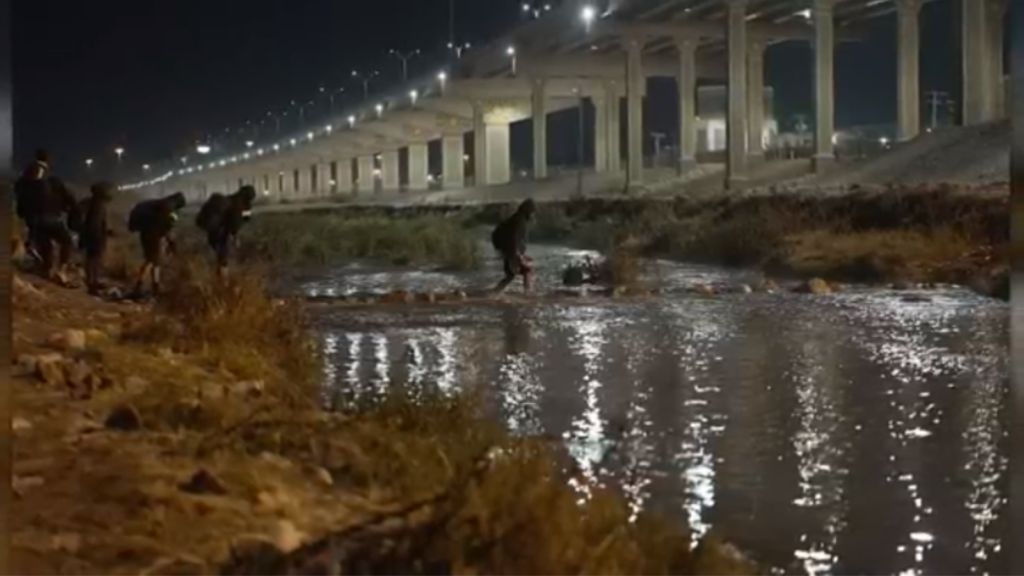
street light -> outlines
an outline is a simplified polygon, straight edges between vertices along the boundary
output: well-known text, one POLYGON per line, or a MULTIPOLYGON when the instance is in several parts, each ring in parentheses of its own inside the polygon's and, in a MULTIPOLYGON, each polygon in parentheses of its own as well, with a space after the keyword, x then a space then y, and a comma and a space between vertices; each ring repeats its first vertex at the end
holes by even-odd
POLYGON ((512 74, 514 75, 516 74, 517 66, 516 50, 513 46, 509 46, 506 50, 507 55, 511 58, 512 74))
POLYGON ((334 106, 335 96, 345 92, 345 88, 341 88, 334 90, 328 92, 326 88, 322 87, 321 86, 320 91, 321 95, 326 93, 329 100, 329 105, 330 107, 329 112, 332 116, 334 113, 334 106))
POLYGON ((585 5, 581 10, 581 18, 585 25, 587 32, 589 33, 592 25, 597 15, 596 9, 590 5, 585 5))
POLYGON ((124 149, 120 147, 119 147, 114 150, 117 157, 118 162, 120 162, 124 153, 124 149))
POLYGON ((413 90, 409 93, 412 104, 415 105, 417 101, 419 95, 417 90, 413 90))
POLYGON ((372 79, 379 75, 379 71, 373 71, 366 74, 362 74, 357 71, 353 70, 351 74, 353 78, 361 80, 363 84, 364 92, 364 98, 368 100, 369 94, 369 84, 372 79))
POLYGON ((375 106, 375 108, 378 118, 382 115, 384 108, 383 104, 379 103, 375 106))
POLYGON ((196 150, 199 154, 204 155, 208 154, 211 150, 210 146, 205 144, 201 144, 197 146, 196 150))
POLYGON ((408 61, 412 58, 420 54, 420 50, 417 49, 407 53, 402 53, 393 49, 388 52, 402 61, 403 81, 408 81, 408 61))
POLYGON ((460 59, 463 51, 470 48, 471 44, 467 42, 462 44, 456 44, 453 42, 448 42, 448 48, 454 51, 457 59, 460 59))
POLYGON ((85 160, 85 163, 88 169, 91 169, 91 167, 93 163, 93 159, 90 158, 85 160))
POLYGON ((246 141, 245 144, 247 148, 251 148, 254 146, 254 142, 250 140, 248 141, 246 141))
POLYGON ((150 165, 148 164, 144 164, 142 167, 143 171, 146 173, 148 173, 150 169, 150 165))
POLYGON ((356 117, 353 115, 351 115, 347 118, 350 128, 353 127, 356 121, 356 117))

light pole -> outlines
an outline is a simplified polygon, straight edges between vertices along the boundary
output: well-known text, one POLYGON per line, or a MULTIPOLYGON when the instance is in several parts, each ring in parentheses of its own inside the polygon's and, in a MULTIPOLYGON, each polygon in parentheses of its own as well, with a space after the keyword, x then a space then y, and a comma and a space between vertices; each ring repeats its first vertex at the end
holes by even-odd
POLYGON ((320 88, 321 95, 326 93, 329 101, 329 115, 333 117, 334 111, 335 96, 345 92, 344 88, 333 90, 328 92, 325 87, 320 88))
POLYGON ((124 153, 124 149, 121 147, 117 147, 114 151, 117 157, 117 161, 119 165, 121 163, 122 157, 124 153))
POLYGON ((394 56, 400 59, 402 63, 403 81, 408 81, 408 61, 412 58, 420 54, 420 50, 417 49, 407 53, 403 53, 393 49, 388 52, 394 56))
POLYGON ((85 160, 85 163, 87 167, 87 170, 91 170, 91 168, 93 164, 93 159, 91 158, 89 158, 85 160))
POLYGON ((443 71, 437 74, 437 79, 440 84, 442 96, 444 94, 446 86, 447 78, 447 73, 443 71))
POLYGON ((313 102, 297 103, 295 100, 291 101, 291 106, 298 109, 299 117, 299 127, 301 128, 305 126, 305 119, 304 114, 305 108, 313 104, 313 102))
POLYGON ((362 74, 357 71, 353 70, 351 76, 356 79, 361 80, 363 85, 364 91, 364 99, 369 99, 369 85, 372 79, 379 75, 379 71, 373 71, 366 74, 362 74))
POLYGON ((589 5, 585 5, 581 10, 581 19, 584 23, 587 33, 589 34, 591 30, 592 25, 597 15, 597 11, 593 6, 589 5))
POLYGON ((511 66, 512 76, 516 75, 517 71, 517 64, 516 51, 513 46, 509 46, 506 50, 507 55, 511 58, 511 66))
POLYGON ((454 52, 456 56, 456 59, 461 59, 462 53, 471 47, 470 43, 455 44, 454 42, 448 42, 448 48, 454 52))

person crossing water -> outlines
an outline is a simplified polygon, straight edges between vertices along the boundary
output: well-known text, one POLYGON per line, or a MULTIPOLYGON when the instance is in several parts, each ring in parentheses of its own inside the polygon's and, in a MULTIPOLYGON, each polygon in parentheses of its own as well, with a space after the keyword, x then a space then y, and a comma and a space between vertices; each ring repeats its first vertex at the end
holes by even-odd
POLYGON ((527 199, 520 204, 513 215, 499 223, 492 233, 492 244, 502 257, 504 276, 493 290, 498 293, 502 292, 515 280, 516 276, 522 276, 524 291, 528 293, 533 292, 533 284, 534 272, 531 260, 526 254, 526 246, 528 226, 536 211, 536 207, 533 199, 527 199))

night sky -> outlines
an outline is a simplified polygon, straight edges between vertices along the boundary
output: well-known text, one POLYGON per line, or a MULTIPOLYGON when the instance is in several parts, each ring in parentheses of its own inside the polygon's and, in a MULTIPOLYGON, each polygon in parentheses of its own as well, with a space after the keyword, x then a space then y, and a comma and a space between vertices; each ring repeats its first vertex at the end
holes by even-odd
MULTIPOLYGON (((133 167, 167 158, 197 138, 285 108, 290 101, 315 99, 320 86, 363 91, 349 76, 352 69, 377 69, 397 80, 402 65, 387 50, 440 50, 448 40, 448 0, 158 0, 96 0, 92 1, 36 0, 15 3, 14 26, 15 147, 19 165, 40 145, 52 150, 56 172, 80 177, 86 158, 95 158, 99 169, 113 164, 115 146, 126 148, 125 164, 133 167)), ((867 43, 841 46, 837 53, 837 126, 894 122, 895 115, 895 16, 874 21, 867 43)), ((946 90, 956 97, 960 72, 954 0, 940 0, 925 7, 922 16, 922 90, 946 90)), ((809 45, 790 42, 768 50, 766 79, 776 92, 776 114, 785 128, 795 113, 812 113, 809 45)), ((480 42, 496 35, 520 19, 519 0, 457 0, 456 30, 460 41, 480 42)), ((655 81, 646 108, 648 129, 675 133, 674 82, 655 81)), ((575 138, 575 130, 561 129, 558 121, 552 125, 553 138, 575 138)), ((514 141, 514 161, 529 162, 529 152, 514 141)), ((552 155, 571 147, 552 142, 552 155)))

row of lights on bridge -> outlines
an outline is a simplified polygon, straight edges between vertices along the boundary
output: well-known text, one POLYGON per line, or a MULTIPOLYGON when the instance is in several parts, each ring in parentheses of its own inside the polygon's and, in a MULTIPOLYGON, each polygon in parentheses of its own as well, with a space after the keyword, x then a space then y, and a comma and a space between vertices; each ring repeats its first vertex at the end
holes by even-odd
MULTIPOLYGON (((240 155, 208 163, 205 168, 212 169, 243 160, 248 160, 253 156, 249 151, 240 155)), ((597 17, 597 11, 592 5, 586 5, 581 8, 580 18, 588 30, 597 17)), ((121 188, 130 189, 153 185, 174 175, 176 171, 172 171, 152 180, 124 186, 121 188)), ((188 167, 176 170, 177 175, 189 174, 195 171, 202 171, 205 167, 201 164, 194 167, 188 167)), ((512 69, 514 74, 516 67, 516 51, 514 46, 508 46, 505 53, 512 59, 512 69)), ((206 144, 201 144, 196 147, 196 153, 205 156, 213 150, 206 144)), ((442 93, 447 79, 447 74, 444 70, 437 74, 436 79, 440 83, 442 93)), ((408 95, 412 104, 415 105, 421 95, 418 90, 411 90, 408 95)), ((377 117, 381 117, 386 108, 384 103, 377 103, 374 107, 377 117)), ((356 115, 349 115, 347 119, 349 128, 354 128, 357 121, 356 115)), ((330 135, 333 131, 334 127, 330 124, 324 127, 324 132, 330 135)), ((287 143, 292 147, 298 145, 297 138, 290 138, 287 143)), ((311 142, 316 136, 314 132, 308 132, 305 139, 311 142)), ((255 151, 255 156, 263 156, 266 152, 262 147, 255 151)), ((250 140, 245 142, 246 148, 251 149, 256 143, 250 140)), ((270 148, 275 152, 280 151, 281 145, 276 143, 270 148)), ((470 47, 468 43, 454 48, 457 50, 470 47)), ((123 149, 118 148, 117 152, 119 160, 123 153, 123 149)), ((542 11, 550 11, 550 5, 545 4, 542 11)), ((149 165, 143 165, 143 170, 148 173, 149 165)), ((523 4, 524 10, 532 8, 527 4, 523 4)), ((401 55, 407 58, 411 57, 411 53, 401 55)), ((86 164, 91 166, 93 160, 89 159, 86 164)), ((186 158, 182 158, 182 163, 185 164, 186 158)), ((358 72, 353 72, 353 76, 357 76, 358 72)))

